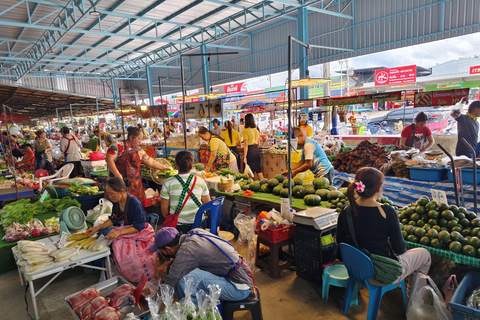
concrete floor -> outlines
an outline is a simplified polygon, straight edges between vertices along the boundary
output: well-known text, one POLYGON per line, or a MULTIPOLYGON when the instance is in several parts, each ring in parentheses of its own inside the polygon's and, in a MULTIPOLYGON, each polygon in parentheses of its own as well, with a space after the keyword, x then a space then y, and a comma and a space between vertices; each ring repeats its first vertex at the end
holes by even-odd
MULTIPOLYGON (((277 279, 270 278, 264 271, 255 272, 255 280, 260 292, 264 319, 286 320, 295 319, 366 319, 368 303, 368 293, 367 289, 362 289, 358 307, 350 308, 347 315, 343 315, 340 311, 346 289, 331 287, 328 304, 321 299, 321 287, 297 276, 294 271, 284 270, 281 277, 277 279)), ((44 291, 38 296, 37 301, 41 320, 57 320, 74 319, 63 303, 63 297, 88 287, 98 282, 100 271, 93 271, 87 275, 81 267, 65 272, 58 278, 44 291)), ((25 287, 21 287, 17 271, 0 275, 0 297, 1 305, 0 320, 28 320, 25 301, 25 287)), ((382 300, 378 319, 405 319, 400 288, 387 293, 382 300)), ((47 280, 41 279, 33 282, 38 290, 47 280)), ((250 315, 236 314, 236 318, 243 320, 250 319, 250 315)), ((30 315, 34 317, 30 298, 28 298, 30 315)))

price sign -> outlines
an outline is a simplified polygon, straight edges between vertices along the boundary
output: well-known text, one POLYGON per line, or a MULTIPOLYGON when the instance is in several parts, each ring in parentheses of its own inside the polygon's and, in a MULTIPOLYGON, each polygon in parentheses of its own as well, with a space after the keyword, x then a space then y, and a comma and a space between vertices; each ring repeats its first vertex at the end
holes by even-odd
POLYGON ((448 203, 447 197, 445 191, 439 190, 431 189, 432 200, 435 201, 437 201, 439 203, 448 203))
POLYGON ((57 243, 59 248, 63 248, 64 247, 67 240, 68 235, 67 233, 63 231, 60 237, 60 238, 57 243))

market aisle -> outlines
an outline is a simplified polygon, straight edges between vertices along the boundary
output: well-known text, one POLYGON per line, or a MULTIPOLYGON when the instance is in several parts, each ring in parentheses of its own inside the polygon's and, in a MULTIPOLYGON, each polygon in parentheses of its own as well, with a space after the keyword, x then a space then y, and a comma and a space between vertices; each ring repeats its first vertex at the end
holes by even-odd
MULTIPOLYGON (((346 289, 331 287, 330 291, 329 302, 325 303, 321 298, 321 288, 297 276, 291 271, 283 271, 281 279, 272 279, 265 273, 261 271, 255 273, 256 285, 260 288, 263 312, 265 320, 273 319, 277 320, 306 319, 365 319, 367 311, 368 291, 362 288, 359 306, 350 309, 347 316, 342 315, 340 311, 345 290, 346 289)), ((38 304, 41 320, 60 320, 73 319, 63 301, 63 297, 97 283, 99 278, 99 272, 94 271, 86 275, 82 269, 78 268, 65 272, 44 291, 39 295, 38 304)), ((2 301, 2 312, 0 319, 5 320, 29 320, 25 311, 24 292, 25 288, 20 286, 17 272, 10 272, 0 276, 0 301, 2 301)), ((387 293, 382 302, 378 319, 387 319, 391 320, 404 319, 402 304, 397 302, 402 301, 400 290, 387 293)), ((244 320, 250 319, 250 317, 239 313, 237 319, 244 320)), ((45 282, 41 280, 37 282, 37 288, 45 282)), ((31 315, 33 310, 29 308, 31 315)))

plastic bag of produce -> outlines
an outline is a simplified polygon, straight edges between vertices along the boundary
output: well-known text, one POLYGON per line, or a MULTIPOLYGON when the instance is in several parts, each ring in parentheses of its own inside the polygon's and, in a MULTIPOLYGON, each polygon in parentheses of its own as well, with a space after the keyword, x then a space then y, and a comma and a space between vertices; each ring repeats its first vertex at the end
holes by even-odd
POLYGON ((86 304, 81 308, 77 314, 80 318, 82 320, 89 320, 94 319, 95 315, 101 310, 107 307, 108 307, 108 302, 106 298, 100 296, 94 299, 90 302, 86 304))
POLYGON ((193 302, 191 298, 191 297, 195 290, 198 284, 198 280, 194 278, 189 276, 184 276, 185 282, 185 291, 184 289, 185 296, 180 302, 181 307, 183 308, 184 312, 186 315, 187 320, 192 320, 195 318, 196 314, 196 306, 193 302))
POLYGON ((93 288, 89 288, 85 290, 74 296, 67 299, 67 301, 70 305, 76 314, 85 304, 86 304, 96 298, 99 297, 99 291, 93 288))
POLYGON ((209 299, 206 294, 203 290, 199 290, 196 295, 198 304, 198 311, 194 319, 195 320, 207 320, 207 313, 209 305, 209 299))
POLYGON ((162 302, 162 297, 157 293, 155 293, 150 295, 146 298, 150 313, 150 319, 153 320, 158 320, 161 318, 160 317, 159 313, 162 302))
POLYGON ((470 308, 479 309, 480 309, 480 287, 477 287, 467 299, 466 302, 466 306, 470 308))
POLYGON ((237 241, 238 246, 237 251, 241 250, 243 246, 248 245, 248 254, 246 258, 246 261, 251 271, 254 272, 255 268, 256 244, 256 234, 255 236, 256 219, 247 216, 243 214, 240 214, 235 218, 234 223, 240 234, 237 241))
POLYGON ((409 301, 406 314, 407 320, 453 320, 452 313, 448 310, 442 295, 437 287, 431 278, 424 275, 420 274, 414 278, 413 289, 409 301))
POLYGON ((162 298, 165 307, 160 319, 165 320, 169 320, 174 318, 173 314, 172 305, 174 298, 175 291, 173 287, 170 286, 165 284, 161 284, 160 287, 160 291, 162 298))
POLYGON ((92 245, 88 248, 91 251, 100 251, 104 249, 109 246, 114 241, 110 240, 107 240, 105 236, 104 235, 100 235, 97 240, 94 241, 92 245))
POLYGON ((86 218, 87 222, 94 223, 100 216, 105 215, 110 215, 112 211, 113 205, 110 201, 103 198, 99 200, 99 204, 95 207, 92 209, 87 211, 87 216, 86 218))
MULTIPOLYGON (((146 223, 145 225, 145 229, 137 233, 120 236, 114 240, 112 246, 114 253, 115 262, 122 276, 131 282, 139 282, 142 275, 144 273, 148 280, 155 280, 155 271, 157 256, 157 252, 150 253, 149 249, 154 241, 154 230, 150 224, 146 223)), ((126 226, 115 229, 120 230, 131 226, 126 226)))
POLYGON ((128 313, 125 317, 124 320, 141 320, 140 318, 136 316, 132 313, 128 313))
POLYGON ((207 313, 207 318, 209 319, 220 320, 223 318, 222 317, 219 311, 218 306, 220 303, 221 288, 217 285, 208 285, 209 293, 208 297, 209 305, 207 313))

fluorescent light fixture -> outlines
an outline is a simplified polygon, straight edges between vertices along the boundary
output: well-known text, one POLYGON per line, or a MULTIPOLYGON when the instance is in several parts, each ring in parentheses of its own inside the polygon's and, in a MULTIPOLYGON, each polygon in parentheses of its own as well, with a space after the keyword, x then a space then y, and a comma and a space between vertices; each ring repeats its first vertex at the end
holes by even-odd
POLYGON ((100 16, 102 14, 96 10, 96 7, 94 7, 92 11, 89 12, 90 15, 96 17, 100 16))

